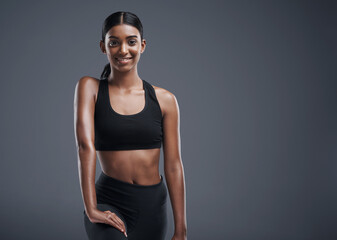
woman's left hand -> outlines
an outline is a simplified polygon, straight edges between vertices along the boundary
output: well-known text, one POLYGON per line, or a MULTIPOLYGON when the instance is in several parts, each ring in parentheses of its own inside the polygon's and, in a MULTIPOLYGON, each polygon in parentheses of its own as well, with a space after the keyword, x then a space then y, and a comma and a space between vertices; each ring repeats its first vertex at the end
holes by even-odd
POLYGON ((186 235, 182 235, 174 234, 174 235, 171 240, 187 240, 187 236, 186 235))

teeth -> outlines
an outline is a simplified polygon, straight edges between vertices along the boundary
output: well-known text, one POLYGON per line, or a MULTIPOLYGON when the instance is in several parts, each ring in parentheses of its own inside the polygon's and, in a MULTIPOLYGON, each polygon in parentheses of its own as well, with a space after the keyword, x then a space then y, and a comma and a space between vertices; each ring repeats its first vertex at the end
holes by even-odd
POLYGON ((125 61, 130 59, 132 58, 117 58, 117 60, 121 61, 125 61))

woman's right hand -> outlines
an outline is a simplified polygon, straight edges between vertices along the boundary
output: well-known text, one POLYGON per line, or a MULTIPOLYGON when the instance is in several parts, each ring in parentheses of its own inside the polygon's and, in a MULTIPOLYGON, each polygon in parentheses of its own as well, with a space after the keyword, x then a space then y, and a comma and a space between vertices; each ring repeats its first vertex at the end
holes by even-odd
POLYGON ((108 210, 104 211, 101 211, 97 209, 98 210, 93 211, 91 214, 90 218, 89 218, 92 223, 104 223, 112 226, 123 232, 126 237, 127 237, 126 229, 124 223, 115 213, 108 210))

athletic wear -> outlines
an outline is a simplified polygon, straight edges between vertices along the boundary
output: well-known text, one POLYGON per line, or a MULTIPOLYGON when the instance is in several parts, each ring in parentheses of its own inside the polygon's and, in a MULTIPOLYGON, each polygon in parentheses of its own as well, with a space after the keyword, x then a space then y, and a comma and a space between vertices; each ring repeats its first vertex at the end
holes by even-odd
POLYGON ((143 88, 145 92, 145 106, 142 111, 131 115, 123 115, 115 112, 111 106, 109 94, 109 87, 107 78, 100 80, 94 116, 95 124, 95 144, 96 150, 106 151, 109 150, 123 150, 142 149, 161 148, 162 141, 163 137, 162 114, 153 86, 146 81, 142 79, 143 84, 143 88))
POLYGON ((102 211, 110 210, 115 213, 124 223, 128 237, 125 237, 124 233, 113 226, 103 223, 92 223, 87 216, 85 210, 83 211, 84 215, 84 224, 87 235, 90 240, 119 240, 123 239, 136 240, 164 240, 167 232, 167 214, 166 210, 167 206, 167 188, 162 175, 159 175, 161 179, 159 183, 152 185, 141 185, 128 183, 111 177, 102 172, 95 185, 97 202, 97 208, 102 211))
MULTIPOLYGON (((90 240, 119 240, 123 239, 138 240, 164 240, 167 229, 167 188, 162 175, 160 175, 160 182, 152 185, 145 185, 133 184, 110 177, 102 172, 95 184, 97 204, 97 209, 104 211, 109 210, 117 215, 124 223, 128 237, 125 237, 124 233, 115 227, 104 223, 91 223, 84 209, 84 224, 87 235, 90 240)), ((115 112, 110 103, 108 79, 100 79, 94 116, 95 136, 95 144, 96 150, 104 151, 113 150, 150 149, 161 147, 163 136, 162 113, 153 86, 146 81, 142 80, 145 98, 145 106, 140 112, 130 115, 123 115, 115 112)))

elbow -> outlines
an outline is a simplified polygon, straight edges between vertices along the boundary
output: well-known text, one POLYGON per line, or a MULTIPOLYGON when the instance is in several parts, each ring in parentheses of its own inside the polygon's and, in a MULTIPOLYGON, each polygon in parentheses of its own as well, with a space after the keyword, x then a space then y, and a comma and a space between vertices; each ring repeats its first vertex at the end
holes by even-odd
POLYGON ((181 161, 179 160, 180 161, 176 161, 172 163, 166 164, 164 166, 164 171, 168 173, 179 173, 177 172, 183 171, 183 166, 181 161))
POLYGON ((81 152, 85 151, 83 152, 91 151, 96 152, 96 150, 94 144, 90 142, 91 143, 85 142, 78 142, 76 146, 77 152, 81 152))

